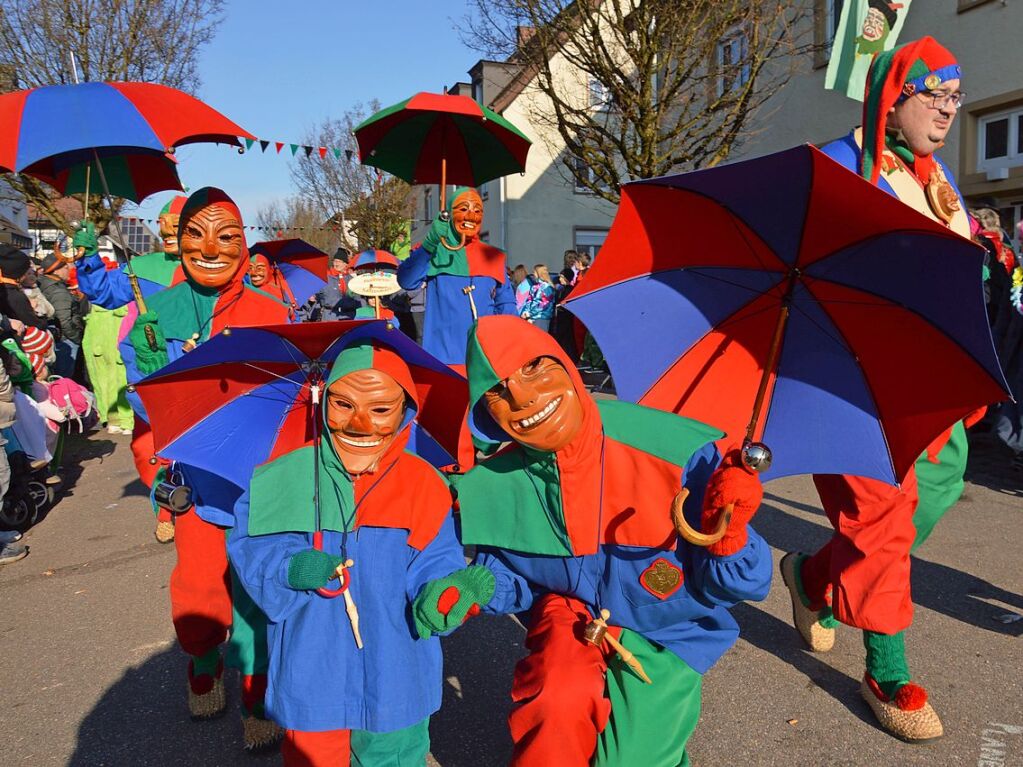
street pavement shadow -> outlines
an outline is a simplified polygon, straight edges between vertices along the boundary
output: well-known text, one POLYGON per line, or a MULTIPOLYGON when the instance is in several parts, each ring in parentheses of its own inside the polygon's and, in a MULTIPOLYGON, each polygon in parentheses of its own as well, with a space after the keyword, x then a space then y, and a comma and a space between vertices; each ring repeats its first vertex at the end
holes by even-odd
POLYGON ((444 657, 444 687, 442 708, 431 719, 431 752, 442 767, 478 767, 482 765, 508 764, 513 745, 506 724, 511 706, 510 694, 515 663, 526 654, 524 646, 525 632, 517 622, 510 617, 481 616, 473 619, 449 636, 442 638, 444 657))
POLYGON ((162 767, 166 765, 236 767, 267 767, 280 764, 277 752, 251 756, 243 750, 238 703, 239 676, 229 671, 224 673, 228 692, 228 707, 224 716, 213 721, 193 722, 189 719, 186 700, 185 657, 177 648, 169 648, 128 669, 102 696, 80 725, 75 749, 68 762, 69 767, 95 767, 99 765, 131 765, 135 767, 162 767))
MULTIPOLYGON (((999 619, 1008 612, 1005 607, 989 604, 986 600, 999 601, 1023 613, 1023 596, 1011 593, 977 576, 926 559, 927 547, 926 541, 912 559, 913 600, 915 604, 988 631, 1013 636, 1023 636, 1023 620, 1005 624, 999 619)), ((795 502, 765 492, 765 503, 757 513, 753 525, 771 546, 782 551, 795 551, 814 552, 828 540, 831 534, 831 529, 819 507, 795 502), (811 522, 788 513, 767 501, 782 503, 795 508, 820 514, 821 524, 811 522)), ((955 514, 958 510, 954 507, 947 513, 955 514)))
POLYGON ((992 433, 981 433, 969 432, 970 449, 965 476, 967 481, 977 485, 981 485, 997 492, 1017 497, 1023 497, 1023 471, 1013 463, 1014 452, 992 433))

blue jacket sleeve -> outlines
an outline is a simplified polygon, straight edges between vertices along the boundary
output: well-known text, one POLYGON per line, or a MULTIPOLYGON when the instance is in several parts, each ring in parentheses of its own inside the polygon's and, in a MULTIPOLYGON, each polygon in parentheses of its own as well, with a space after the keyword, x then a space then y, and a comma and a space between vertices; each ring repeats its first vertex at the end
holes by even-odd
POLYGON ((484 613, 498 615, 521 612, 529 609, 532 605, 535 596, 527 580, 509 567, 499 551, 480 547, 472 564, 488 567, 495 576, 495 592, 490 602, 481 608, 484 613))
POLYGON ((92 303, 107 309, 116 309, 134 300, 130 282, 121 269, 107 269, 101 257, 97 254, 92 254, 78 261, 76 267, 79 289, 92 303))
POLYGON ((419 288, 428 275, 431 255, 424 247, 421 246, 411 252, 408 258, 401 262, 398 267, 397 274, 399 285, 406 290, 414 290, 419 288))
POLYGON ((424 585, 431 581, 444 577, 466 566, 464 551, 455 534, 453 519, 450 512, 435 538, 422 551, 415 551, 407 572, 407 593, 410 602, 414 600, 424 585))
POLYGON ((493 301, 493 314, 519 315, 519 313, 516 309, 515 294, 511 284, 510 280, 506 279, 497 285, 494 292, 493 301))
POLYGON ((288 568, 292 555, 312 548, 310 536, 299 533, 287 533, 250 537, 248 533, 249 493, 247 489, 239 498, 234 507, 235 526, 229 537, 228 544, 229 558, 246 591, 267 616, 270 621, 277 622, 283 621, 312 600, 321 598, 313 592, 293 590, 288 583, 288 568))

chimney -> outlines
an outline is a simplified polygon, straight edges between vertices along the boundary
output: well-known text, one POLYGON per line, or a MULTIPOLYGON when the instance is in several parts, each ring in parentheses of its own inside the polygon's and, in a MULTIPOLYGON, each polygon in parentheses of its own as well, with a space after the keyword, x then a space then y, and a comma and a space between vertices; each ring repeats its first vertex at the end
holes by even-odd
POLYGON ((516 26, 516 43, 517 49, 521 49, 526 45, 536 32, 535 28, 531 26, 516 26))

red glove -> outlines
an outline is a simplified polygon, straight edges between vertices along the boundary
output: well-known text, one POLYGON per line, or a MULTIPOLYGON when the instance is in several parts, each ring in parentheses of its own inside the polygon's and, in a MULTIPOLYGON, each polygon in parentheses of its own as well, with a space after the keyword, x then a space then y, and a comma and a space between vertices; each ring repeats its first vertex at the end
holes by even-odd
POLYGON ((710 532, 716 529, 720 515, 727 504, 735 504, 724 538, 706 548, 714 556, 726 556, 736 553, 745 546, 747 539, 747 526, 762 502, 763 488, 758 474, 742 462, 740 447, 734 446, 726 452, 725 456, 710 478, 704 496, 701 525, 703 532, 710 532))

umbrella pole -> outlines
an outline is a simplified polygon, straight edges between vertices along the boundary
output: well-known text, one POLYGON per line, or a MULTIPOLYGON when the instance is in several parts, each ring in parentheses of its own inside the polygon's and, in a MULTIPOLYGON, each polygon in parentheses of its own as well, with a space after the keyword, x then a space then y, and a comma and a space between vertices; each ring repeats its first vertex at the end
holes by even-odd
MULTIPOLYGON (((131 259, 117 220, 117 216, 112 215, 110 223, 116 238, 125 254, 126 266, 126 271, 138 309, 139 315, 147 313, 147 307, 136 276, 131 265, 131 259)), ((111 195, 103 167, 97 152, 94 148, 93 153, 96 163, 104 195, 106 198, 112 214, 114 212, 111 195)), ((155 350, 155 337, 150 340, 147 332, 147 338, 155 350)))
POLYGON ((776 323, 775 330, 754 403, 752 415, 746 431, 746 443, 754 442, 754 437, 769 386, 770 378, 776 367, 790 311, 792 296, 800 275, 800 269, 794 269, 790 272, 786 291, 782 299, 782 306, 776 323))
MULTIPOLYGON (((446 157, 441 157, 441 164, 440 206, 442 219, 446 214, 447 207, 446 204, 446 188, 447 184, 446 177, 446 157)), ((453 247, 447 243, 443 237, 439 238, 441 243, 447 250, 455 251, 460 250, 464 247, 465 241, 465 236, 463 231, 458 245, 453 247)))
POLYGON ((88 221, 89 215, 89 199, 91 175, 91 163, 86 165, 85 193, 84 202, 84 211, 83 218, 88 221))

